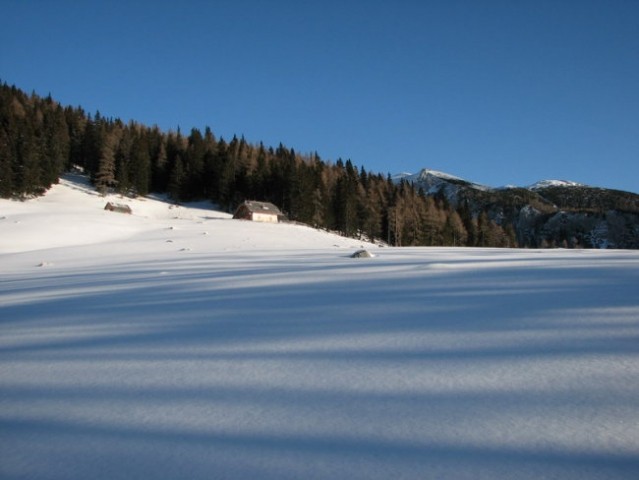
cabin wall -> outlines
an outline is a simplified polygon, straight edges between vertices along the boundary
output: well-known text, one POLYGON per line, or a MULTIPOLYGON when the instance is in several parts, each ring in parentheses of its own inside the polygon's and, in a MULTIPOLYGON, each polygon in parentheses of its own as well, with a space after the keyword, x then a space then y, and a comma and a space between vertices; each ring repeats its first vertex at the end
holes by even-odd
POLYGON ((269 214, 265 214, 257 212, 252 213, 252 220, 257 222, 278 223, 278 219, 277 215, 269 214))

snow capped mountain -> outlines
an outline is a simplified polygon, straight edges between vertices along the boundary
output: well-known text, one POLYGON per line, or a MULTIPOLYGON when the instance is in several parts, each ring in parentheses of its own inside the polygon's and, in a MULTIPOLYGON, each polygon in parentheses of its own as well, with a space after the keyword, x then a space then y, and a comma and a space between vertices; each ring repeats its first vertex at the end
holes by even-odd
POLYGON ((406 177, 409 177, 413 175, 412 173, 408 172, 398 172, 400 173, 393 174, 392 173, 391 178, 394 182, 398 182, 402 180, 402 179, 406 179, 406 177))
POLYGON ((431 195, 443 194, 449 201, 455 203, 458 196, 459 196, 460 190, 469 188, 484 191, 490 190, 490 188, 441 171, 424 168, 418 174, 399 174, 392 177, 396 183, 403 180, 414 184, 423 189, 426 194, 431 195))
POLYGON ((424 180, 431 178, 436 178, 441 180, 450 181, 455 181, 467 183, 471 183, 466 180, 460 177, 449 174, 448 173, 436 170, 423 168, 417 175, 417 179, 424 180))
POLYGON ((492 221, 501 226, 512 228, 520 246, 556 245, 579 246, 602 248, 639 248, 639 195, 631 193, 593 187, 568 180, 544 180, 527 187, 512 186, 497 188, 487 187, 444 172, 428 169, 424 169, 413 175, 403 174, 396 177, 398 181, 402 180, 410 182, 417 188, 421 188, 428 195, 446 199, 448 204, 457 209, 464 208, 476 220, 483 212, 492 221))
POLYGON ((537 190, 550 187, 585 187, 587 185, 571 181, 563 180, 541 180, 527 187, 528 189, 533 190, 537 190))
POLYGON ((426 191, 434 191, 444 184, 450 184, 463 185, 482 190, 490 188, 473 182, 469 181, 457 176, 440 171, 425 168, 416 174, 404 173, 395 175, 392 178, 397 181, 403 180, 417 184, 425 188, 426 191))
POLYGON ((467 186, 474 189, 486 191, 504 189, 510 189, 525 188, 531 190, 537 190, 550 187, 586 187, 586 185, 572 181, 562 180, 541 180, 531 185, 525 187, 521 187, 511 184, 500 187, 492 187, 470 181, 461 177, 444 172, 426 168, 415 174, 404 172, 390 176, 395 181, 403 180, 414 183, 420 186, 430 193, 437 192, 442 185, 447 184, 451 184, 467 186))

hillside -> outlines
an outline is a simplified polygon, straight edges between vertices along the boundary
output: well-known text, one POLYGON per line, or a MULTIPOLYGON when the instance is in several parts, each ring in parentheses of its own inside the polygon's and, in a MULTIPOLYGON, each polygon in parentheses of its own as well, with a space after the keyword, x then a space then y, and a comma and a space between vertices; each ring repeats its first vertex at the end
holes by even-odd
POLYGON ((374 239, 395 246, 466 246, 489 247, 639 248, 639 195, 576 185, 572 182, 550 181, 528 188, 495 189, 438 171, 425 169, 416 175, 403 174, 393 178, 355 166, 350 160, 323 161, 317 153, 303 155, 281 144, 276 147, 254 144, 236 135, 229 141, 218 138, 208 126, 202 131, 194 127, 187 135, 179 131, 162 132, 157 128, 86 113, 81 108, 63 107, 50 97, 44 98, 26 94, 15 87, 0 83, 0 198, 25 199, 43 195, 66 172, 75 167, 82 167, 100 193, 144 197, 150 192, 181 203, 205 200, 219 205, 222 211, 230 212, 247 199, 274 203, 291 220, 354 238, 374 239))
MULTIPOLYGON (((528 187, 518 187, 494 188, 482 185, 439 171, 424 169, 416 175, 404 174, 395 177, 395 181, 406 181, 433 197, 444 199, 458 210, 466 212, 468 218, 478 219, 482 215, 497 226, 511 230, 518 246, 539 247, 589 248, 616 248, 639 249, 639 194, 583 185, 571 181, 549 180, 540 181, 528 187)), ((467 230, 472 228, 471 222, 466 222, 467 230)))
POLYGON ((614 250, 534 250, 459 248, 380 248, 306 227, 286 224, 268 225, 236 220, 203 204, 175 206, 158 198, 101 197, 81 176, 67 176, 43 196, 22 201, 0 199, 0 478, 44 480, 191 479, 422 479, 426 475, 441 479, 631 479, 639 469, 639 346, 639 252, 614 250), (130 203, 132 216, 103 210, 106 200, 130 203), (364 244, 376 257, 354 260, 349 254, 364 244))
POLYGON ((176 251, 196 253, 214 251, 322 248, 351 249, 369 245, 365 242, 358 241, 304 226, 288 224, 273 225, 232 220, 232 215, 218 210, 209 202, 177 204, 162 197, 124 197, 117 195, 100 196, 85 175, 77 174, 66 174, 46 195, 24 202, 3 200, 1 221, 0 252, 17 254, 22 253, 31 255, 35 251, 40 252, 44 261, 57 258, 56 247, 82 247, 85 254, 99 256, 112 255, 124 258, 141 254, 170 255, 176 251), (134 214, 125 215, 103 210, 108 202, 128 204, 134 214))

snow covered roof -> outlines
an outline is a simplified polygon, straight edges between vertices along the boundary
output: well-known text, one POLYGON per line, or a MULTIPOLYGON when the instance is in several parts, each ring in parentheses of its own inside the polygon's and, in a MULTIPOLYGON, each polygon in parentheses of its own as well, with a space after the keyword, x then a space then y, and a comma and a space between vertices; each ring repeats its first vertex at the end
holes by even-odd
POLYGON ((126 204, 117 203, 111 202, 107 202, 107 203, 104 208, 106 210, 114 212, 124 213, 131 214, 132 210, 130 206, 126 204))
POLYGON ((246 206, 250 212, 266 214, 271 213, 275 215, 282 214, 278 207, 273 204, 269 202, 257 201, 250 201, 246 200, 242 205, 246 206))

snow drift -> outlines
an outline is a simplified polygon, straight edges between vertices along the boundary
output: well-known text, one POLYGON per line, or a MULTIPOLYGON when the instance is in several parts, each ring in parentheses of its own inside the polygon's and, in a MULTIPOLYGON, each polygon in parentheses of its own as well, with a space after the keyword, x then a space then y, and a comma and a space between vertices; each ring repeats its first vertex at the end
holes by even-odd
POLYGON ((23 203, 0 200, 0 477, 10 479, 224 478, 329 479, 445 478, 450 479, 637 478, 639 463, 639 251, 453 249, 449 248, 379 248, 301 226, 260 224, 234 220, 207 207, 179 207, 151 199, 130 200, 133 216, 103 211, 105 201, 77 178, 67 178, 44 197, 23 203), (375 258, 357 262, 347 255, 361 248, 375 249, 375 258))

